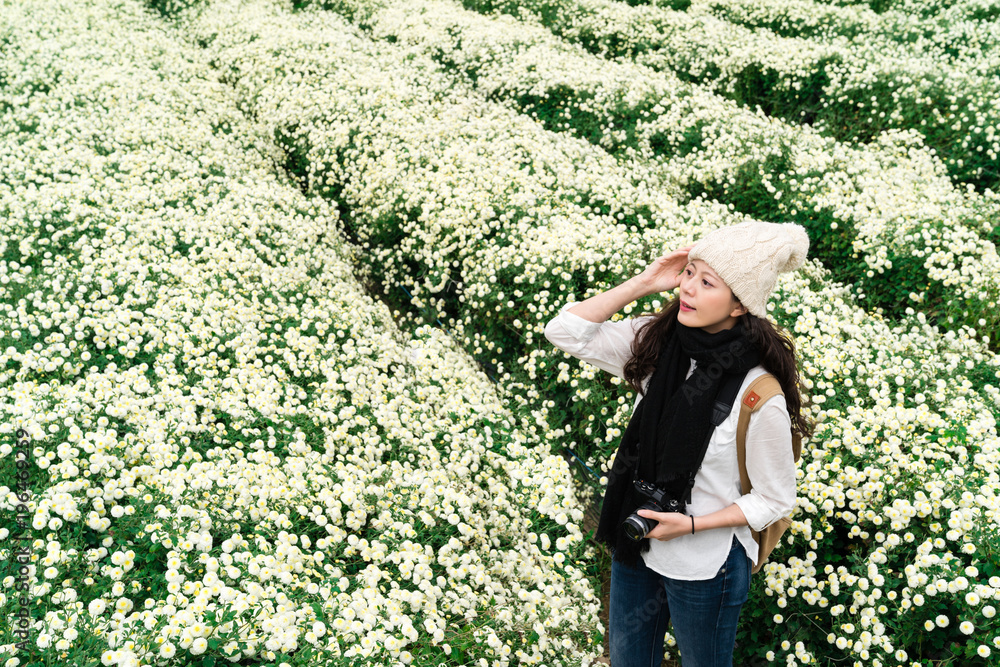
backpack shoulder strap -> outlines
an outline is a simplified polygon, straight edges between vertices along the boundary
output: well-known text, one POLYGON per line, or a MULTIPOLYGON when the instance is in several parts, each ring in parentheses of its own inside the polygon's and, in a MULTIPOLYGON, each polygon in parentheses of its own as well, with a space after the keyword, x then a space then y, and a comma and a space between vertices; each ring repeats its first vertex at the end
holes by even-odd
MULTIPOLYGON (((737 429, 737 449, 741 486, 744 493, 748 493, 752 489, 746 467, 746 436, 751 415, 758 407, 777 394, 783 394, 778 381, 772 374, 766 373, 751 382, 742 398, 737 429)), ((801 440, 798 434, 793 434, 793 451, 794 459, 798 461, 801 450, 801 440)))

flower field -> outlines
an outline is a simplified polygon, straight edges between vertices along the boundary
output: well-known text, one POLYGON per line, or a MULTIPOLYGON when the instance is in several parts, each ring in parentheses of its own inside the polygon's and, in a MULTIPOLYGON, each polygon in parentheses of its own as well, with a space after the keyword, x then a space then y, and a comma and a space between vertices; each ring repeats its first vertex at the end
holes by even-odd
MULTIPOLYGON (((794 334, 818 429, 804 446, 793 526, 753 585, 738 639, 738 665, 1000 665, 1000 357, 1000 226, 1000 6, 993 0, 822 2, 539 0, 9 0, 0 16, 0 535, 3 539, 0 652, 5 665, 591 665, 606 652, 600 609, 608 556, 590 542, 584 513, 599 493, 635 398, 621 382, 552 348, 541 331, 564 304, 616 285, 660 253, 747 218, 802 223, 813 239, 808 265, 780 281, 770 315, 794 334)), ((660 306, 651 296, 625 309, 634 314, 660 306)))

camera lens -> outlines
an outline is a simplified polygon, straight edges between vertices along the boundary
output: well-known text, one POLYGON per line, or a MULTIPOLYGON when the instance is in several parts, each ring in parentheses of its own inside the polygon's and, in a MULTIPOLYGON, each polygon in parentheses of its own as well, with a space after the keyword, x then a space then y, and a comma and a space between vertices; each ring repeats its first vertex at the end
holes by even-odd
POLYGON ((633 541, 638 541, 644 538, 651 529, 645 519, 633 513, 623 522, 622 527, 626 537, 633 541))

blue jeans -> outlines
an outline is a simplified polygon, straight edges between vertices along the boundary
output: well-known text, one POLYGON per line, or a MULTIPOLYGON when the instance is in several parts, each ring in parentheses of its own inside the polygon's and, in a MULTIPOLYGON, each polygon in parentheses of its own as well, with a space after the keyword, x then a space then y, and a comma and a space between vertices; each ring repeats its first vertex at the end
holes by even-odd
POLYGON ((681 654, 682 667, 731 667, 738 620, 742 605, 747 601, 750 581, 750 561, 740 543, 734 538, 733 546, 725 563, 713 579, 694 581, 671 579, 648 569, 640 558, 638 567, 632 568, 613 559, 611 573, 609 634, 611 667, 660 667, 663 658, 665 633, 670 622, 681 654))

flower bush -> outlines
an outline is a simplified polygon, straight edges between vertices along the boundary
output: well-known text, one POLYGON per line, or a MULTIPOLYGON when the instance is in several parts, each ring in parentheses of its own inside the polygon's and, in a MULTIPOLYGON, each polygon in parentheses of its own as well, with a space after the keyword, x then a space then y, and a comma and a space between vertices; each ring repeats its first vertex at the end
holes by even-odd
POLYGON ((687 7, 687 2, 630 7, 611 0, 575 0, 569 3, 552 0, 464 0, 464 6, 486 12, 506 12, 526 21, 538 23, 598 54, 677 72, 682 79, 703 83, 748 107, 761 107, 765 113, 812 125, 825 134, 842 140, 868 141, 888 129, 915 129, 943 158, 952 177, 980 188, 998 189, 1000 150, 995 100, 1000 90, 995 74, 998 56, 987 47, 986 53, 974 51, 959 62, 950 61, 945 50, 934 41, 926 39, 915 46, 887 39, 852 39, 835 34, 822 42, 804 37, 783 37, 765 28, 752 29, 705 14, 675 10, 687 7))
POLYGON ((963 67, 978 67, 984 56, 994 56, 1000 35, 993 20, 999 15, 996 6, 991 0, 977 0, 953 2, 888 3, 878 0, 871 4, 818 3, 807 0, 783 0, 779 2, 755 3, 750 0, 705 0, 691 3, 687 13, 710 15, 751 28, 765 28, 785 37, 806 37, 827 41, 837 35, 860 40, 885 40, 909 44, 919 48, 932 48, 936 54, 963 67))
POLYGON ((0 610, 11 619, 22 596, 28 597, 32 642, 25 648, 6 624, 0 646, 6 665, 75 664, 346 664, 586 663, 602 650, 590 546, 585 545, 567 462, 549 448, 533 417, 506 407, 486 375, 438 328, 399 329, 387 307, 368 294, 355 277, 354 249, 343 241, 336 207, 303 196, 280 167, 281 153, 240 110, 205 58, 136 2, 12 4, 2 18, 4 51, 3 124, 0 357, 3 564, 0 610), (29 438, 28 502, 16 499, 14 441, 22 428, 29 438), (28 537, 27 590, 19 593, 13 536, 28 537))
MULTIPOLYGON (((997 471, 1000 368, 989 307, 993 197, 955 187, 915 133, 888 134, 869 146, 851 146, 747 112, 703 87, 627 62, 610 63, 509 19, 484 17, 441 2, 405 6, 339 2, 337 12, 272 0, 156 1, 157 20, 128 2, 86 5, 89 29, 66 7, 40 14, 19 5, 0 32, 13 53, 4 63, 5 137, 12 186, 0 201, 7 211, 5 260, 4 370, 12 424, 28 427, 37 449, 36 549, 47 548, 39 595, 48 595, 63 566, 86 585, 63 584, 36 623, 64 661, 96 655, 125 664, 151 650, 161 664, 204 655, 267 663, 589 664, 602 650, 596 619, 600 557, 585 541, 582 507, 559 449, 571 448, 591 470, 606 471, 636 398, 621 383, 550 348, 541 330, 562 305, 615 285, 663 250, 684 245, 714 227, 783 210, 738 203, 741 191, 801 178, 780 200, 803 223, 833 211, 813 229, 815 257, 799 275, 782 277, 770 315, 794 334, 818 430, 804 450, 793 526, 754 585, 741 628, 739 663, 993 665, 1000 647, 997 471), (894 309, 876 310, 835 268, 855 251, 874 274, 908 259, 938 282, 894 309), (971 304, 950 312, 934 303, 968 295, 971 304), (841 245, 816 242, 846 223, 841 245)), ((626 306, 625 317, 657 308, 662 295, 626 306)))

